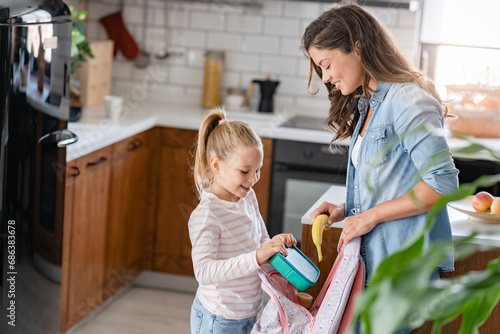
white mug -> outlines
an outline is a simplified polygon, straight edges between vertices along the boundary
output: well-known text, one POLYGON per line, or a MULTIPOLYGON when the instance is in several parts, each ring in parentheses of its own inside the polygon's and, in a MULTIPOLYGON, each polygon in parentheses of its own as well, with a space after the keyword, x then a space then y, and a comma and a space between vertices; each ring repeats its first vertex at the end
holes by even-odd
POLYGON ((103 99, 105 100, 106 112, 106 117, 110 119, 114 122, 118 122, 120 118, 122 110, 123 101, 123 97, 119 96, 114 96, 108 95, 103 99))

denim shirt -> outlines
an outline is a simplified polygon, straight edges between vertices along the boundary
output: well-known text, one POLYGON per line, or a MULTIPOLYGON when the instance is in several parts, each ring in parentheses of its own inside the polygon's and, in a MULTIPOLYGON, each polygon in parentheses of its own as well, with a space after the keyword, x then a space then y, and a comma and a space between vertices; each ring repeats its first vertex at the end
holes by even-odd
MULTIPOLYGON (((360 117, 353 134, 351 138, 357 138, 368 111, 368 104, 374 111, 365 132, 359 153, 358 168, 353 167, 351 157, 353 145, 350 145, 347 174, 346 216, 351 216, 365 211, 379 204, 404 195, 417 183, 422 181, 442 195, 456 190, 458 186, 458 171, 455 167, 445 137, 428 130, 415 131, 419 126, 426 125, 442 130, 444 121, 441 105, 429 94, 415 83, 388 83, 380 82, 375 93, 367 100, 361 97, 358 102, 360 117), (439 158, 430 158, 440 152, 439 158)), ((380 223, 371 231, 362 237, 361 254, 366 264, 367 279, 384 259, 397 250, 413 235, 422 229, 425 224, 427 213, 380 223)), ((446 210, 442 210, 438 216, 433 229, 426 236, 426 248, 430 241, 451 240, 452 236, 449 218, 446 210)), ((454 265, 452 256, 439 266, 441 271, 453 271, 454 265)))

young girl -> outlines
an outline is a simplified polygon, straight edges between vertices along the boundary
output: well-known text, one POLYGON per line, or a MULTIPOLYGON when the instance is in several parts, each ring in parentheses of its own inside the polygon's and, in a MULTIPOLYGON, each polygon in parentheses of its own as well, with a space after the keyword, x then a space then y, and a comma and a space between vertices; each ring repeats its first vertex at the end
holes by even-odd
POLYGON ((224 110, 215 110, 206 116, 199 129, 194 169, 194 177, 200 198, 200 203, 190 216, 189 225, 194 271, 199 287, 191 311, 191 333, 249 333, 256 321, 256 316, 262 305, 262 294, 257 269, 277 252, 287 255, 285 245, 289 247, 296 245, 296 241, 291 234, 281 234, 270 239, 259 211, 257 200, 252 187, 259 179, 263 160, 263 149, 261 139, 245 122, 226 120, 224 110))

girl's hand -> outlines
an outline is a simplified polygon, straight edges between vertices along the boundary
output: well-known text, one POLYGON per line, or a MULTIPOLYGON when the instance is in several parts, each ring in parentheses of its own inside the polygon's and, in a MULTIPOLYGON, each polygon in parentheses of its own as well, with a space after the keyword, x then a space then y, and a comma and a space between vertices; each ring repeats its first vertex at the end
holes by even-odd
POLYGON ((335 222, 342 221, 345 216, 345 203, 338 205, 324 201, 321 205, 312 212, 311 211, 310 217, 313 221, 318 215, 322 214, 326 214, 329 216, 328 221, 328 226, 335 222))
POLYGON ((287 234, 283 233, 275 236, 268 242, 261 247, 261 248, 257 250, 256 255, 257 261, 259 265, 261 265, 268 260, 275 254, 279 252, 284 256, 288 256, 285 246, 288 247, 296 246, 298 241, 294 238, 292 234, 287 234))
POLYGON ((344 225, 342 234, 342 238, 344 241, 345 246, 353 239, 359 236, 361 236, 371 231, 377 224, 374 220, 372 215, 370 214, 370 210, 353 216, 346 217, 344 221, 344 225))

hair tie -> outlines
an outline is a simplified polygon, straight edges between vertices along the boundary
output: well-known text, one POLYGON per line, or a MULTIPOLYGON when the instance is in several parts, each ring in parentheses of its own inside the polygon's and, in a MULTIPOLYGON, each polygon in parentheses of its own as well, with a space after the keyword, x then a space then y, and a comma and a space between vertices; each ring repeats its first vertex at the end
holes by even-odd
POLYGON ((219 119, 218 125, 219 125, 223 124, 227 122, 227 119, 221 119, 220 121, 219 119))

